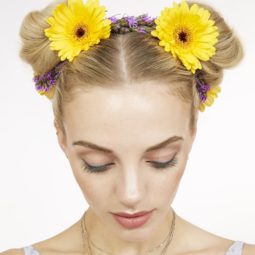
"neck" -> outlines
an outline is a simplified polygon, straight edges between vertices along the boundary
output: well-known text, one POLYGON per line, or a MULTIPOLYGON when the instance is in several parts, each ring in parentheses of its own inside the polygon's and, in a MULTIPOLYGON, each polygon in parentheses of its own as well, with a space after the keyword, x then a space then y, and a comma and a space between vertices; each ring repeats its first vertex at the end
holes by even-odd
POLYGON ((125 229, 117 224, 111 214, 103 215, 104 219, 99 217, 89 208, 86 213, 85 221, 85 225, 89 236, 91 249, 94 255, 110 254, 115 255, 117 254, 126 255, 124 254, 133 255, 143 254, 148 255, 160 254, 160 253, 171 239, 172 238, 168 238, 174 214, 173 210, 170 209, 163 213, 155 210, 147 227, 134 229, 125 229))

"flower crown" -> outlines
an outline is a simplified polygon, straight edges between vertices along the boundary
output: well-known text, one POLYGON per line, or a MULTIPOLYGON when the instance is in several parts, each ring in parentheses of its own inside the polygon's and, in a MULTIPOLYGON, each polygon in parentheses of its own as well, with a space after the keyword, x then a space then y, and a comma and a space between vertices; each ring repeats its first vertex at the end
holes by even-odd
POLYGON ((163 47, 165 51, 171 53, 174 58, 179 59, 184 66, 194 74, 196 85, 200 100, 199 110, 204 111, 206 106, 212 105, 220 90, 220 86, 211 86, 205 83, 201 76, 201 72, 202 66, 200 61, 207 61, 215 54, 216 50, 215 45, 218 41, 218 30, 210 16, 209 11, 194 4, 189 8, 188 4, 183 0, 180 4, 174 3, 172 7, 168 7, 163 10, 158 18, 152 18, 145 14, 138 16, 125 16, 119 19, 115 17, 105 18, 106 7, 99 5, 99 0, 89 0, 84 4, 82 0, 68 0, 68 4, 64 3, 58 5, 53 12, 53 14, 47 21, 50 27, 45 30, 45 34, 51 42, 50 45, 51 50, 58 51, 58 55, 61 61, 51 70, 46 74, 34 76, 34 80, 38 94, 45 95, 49 98, 53 98, 56 82, 60 75, 63 63, 67 61, 71 61, 83 51, 87 51, 92 46, 100 43, 100 40, 106 39, 110 37, 111 33, 122 34, 130 32, 149 33, 154 37, 159 38, 159 45, 163 47))

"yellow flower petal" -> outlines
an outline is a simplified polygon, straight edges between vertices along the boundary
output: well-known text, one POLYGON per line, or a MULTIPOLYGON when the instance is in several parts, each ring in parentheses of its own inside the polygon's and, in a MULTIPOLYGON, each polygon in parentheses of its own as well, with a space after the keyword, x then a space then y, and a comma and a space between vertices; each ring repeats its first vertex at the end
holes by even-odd
POLYGON ((195 4, 189 7, 186 1, 184 0, 179 5, 174 2, 172 7, 166 8, 161 11, 161 15, 155 20, 156 29, 151 32, 152 36, 156 37, 160 40, 159 45, 163 47, 166 52, 170 52, 174 57, 178 57, 182 62, 186 68, 194 73, 197 69, 201 69, 202 67, 200 60, 207 61, 215 54, 216 50, 214 46, 218 42, 217 38, 219 34, 216 26, 214 26, 214 21, 209 19, 211 15, 209 11, 202 8, 195 4))
POLYGON ((214 103, 215 98, 219 97, 218 96, 218 93, 222 92, 221 91, 221 87, 219 86, 212 86, 209 91, 208 91, 206 96, 206 100, 205 102, 201 102, 199 106, 199 110, 203 112, 205 110, 206 106, 209 107, 214 103))
POLYGON ((52 50, 58 51, 58 55, 62 61, 66 60, 73 61, 74 57, 78 56, 82 50, 88 50, 92 46, 99 43, 101 39, 106 39, 110 37, 111 29, 111 20, 105 18, 106 14, 106 8, 99 5, 99 0, 89 0, 84 4, 82 0, 68 0, 67 4, 63 3, 58 5, 54 11, 52 16, 48 19, 49 28, 45 29, 45 34, 51 42, 50 46, 52 50))

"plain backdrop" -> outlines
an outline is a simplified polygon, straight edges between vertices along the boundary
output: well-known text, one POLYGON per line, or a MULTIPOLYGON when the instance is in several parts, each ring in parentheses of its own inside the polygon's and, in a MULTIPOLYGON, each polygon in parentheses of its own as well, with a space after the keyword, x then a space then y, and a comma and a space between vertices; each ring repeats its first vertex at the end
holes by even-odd
MULTIPOLYGON (((0 14, 0 47, 1 51, 0 86, 1 99, 0 104, 0 251, 16 247, 22 247, 51 237, 67 228, 79 219, 84 211, 88 206, 72 174, 69 163, 58 145, 53 124, 53 115, 50 103, 45 97, 41 97, 35 90, 32 80, 33 73, 31 67, 23 63, 18 56, 20 47, 19 30, 23 17, 30 11, 42 8, 51 2, 47 0, 14 0, 1 3, 0 14)), ((210 4, 219 11, 241 39, 245 50, 245 56, 242 62, 238 67, 226 71, 222 85, 222 92, 212 107, 208 108, 200 117, 198 128, 198 132, 185 173, 172 206, 180 216, 198 226, 217 235, 234 240, 240 240, 250 243, 255 243, 255 123, 255 103, 254 99, 255 91, 254 75, 255 59, 255 34, 254 30, 255 18, 255 1, 249 0, 238 1, 226 0, 209 0, 203 3, 210 4)), ((131 0, 127 1, 117 0, 104 0, 100 2, 108 8, 108 16, 116 14, 138 15, 146 12, 155 18, 165 6, 172 6, 172 1, 159 0, 131 0)))

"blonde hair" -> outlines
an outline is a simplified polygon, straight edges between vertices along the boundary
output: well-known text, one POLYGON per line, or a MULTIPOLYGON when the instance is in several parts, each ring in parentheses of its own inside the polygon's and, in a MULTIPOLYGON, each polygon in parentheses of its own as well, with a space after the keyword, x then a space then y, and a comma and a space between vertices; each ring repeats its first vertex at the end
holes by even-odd
MULTIPOLYGON (((133 82, 138 83, 144 81, 152 81, 169 84, 173 93, 185 102, 190 103, 191 109, 190 127, 194 128, 199 101, 194 74, 188 70, 161 47, 158 40, 149 34, 133 32, 125 34, 112 34, 110 38, 102 41, 85 52, 82 52, 73 62, 65 64, 60 78, 57 83, 56 89, 52 101, 53 111, 57 125, 65 132, 63 124, 64 113, 63 108, 64 104, 72 99, 74 92, 81 89, 85 89, 89 86, 122 86, 133 82)), ((50 42, 44 34, 44 30, 49 26, 47 20, 56 4, 52 4, 41 11, 35 11, 28 14, 23 21, 20 32, 23 44, 20 55, 22 59, 32 65, 34 71, 39 74, 45 73, 53 68, 60 60, 56 52, 52 51, 49 46, 50 42)), ((235 66, 241 59, 243 55, 242 47, 239 40, 218 12, 211 7, 207 5, 199 3, 198 5, 210 11, 212 20, 213 18, 220 34, 216 46, 216 53, 208 62, 202 62, 202 70, 203 80, 208 84, 215 86, 219 85, 223 77, 223 69, 235 66)), ((196 2, 188 2, 189 6, 196 2)))

